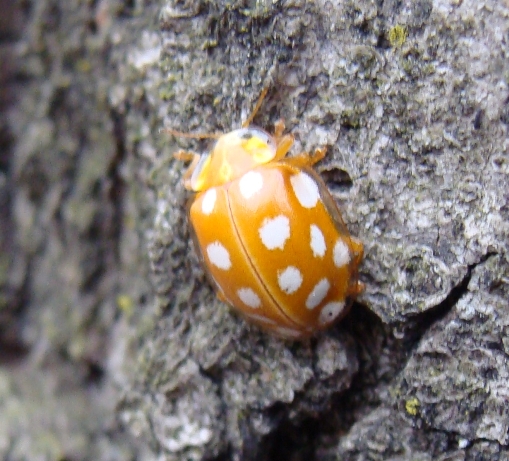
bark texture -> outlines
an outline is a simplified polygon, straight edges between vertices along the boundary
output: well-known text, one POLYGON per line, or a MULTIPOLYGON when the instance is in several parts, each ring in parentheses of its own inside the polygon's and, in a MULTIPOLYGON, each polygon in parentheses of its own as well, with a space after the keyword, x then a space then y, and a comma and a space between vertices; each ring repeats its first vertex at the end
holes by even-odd
POLYGON ((506 0, 332 1, 164 0, 149 2, 43 0, 9 5, 13 18, 2 33, 2 65, 2 106, 0 177, 0 415, 0 455, 1 459, 188 460, 509 460, 509 5, 506 0), (160 131, 164 126, 187 132, 229 131, 241 125, 265 85, 271 89, 254 123, 269 130, 280 116, 297 139, 293 153, 326 146, 329 154, 317 167, 331 189, 351 233, 363 240, 366 255, 360 271, 367 288, 341 324, 303 344, 274 339, 237 318, 214 296, 193 250, 186 218, 187 194, 182 185, 183 165, 171 158, 178 148, 206 151, 207 142, 173 138, 160 131))

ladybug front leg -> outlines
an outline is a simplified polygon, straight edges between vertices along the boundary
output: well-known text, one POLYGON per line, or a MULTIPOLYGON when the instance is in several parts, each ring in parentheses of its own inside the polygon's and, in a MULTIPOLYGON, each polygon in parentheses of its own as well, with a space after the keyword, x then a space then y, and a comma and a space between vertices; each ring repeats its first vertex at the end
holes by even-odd
POLYGON ((278 144, 283 135, 284 129, 285 131, 285 124, 283 119, 279 119, 281 120, 276 121, 274 125, 274 137, 276 141, 276 144, 278 144))
POLYGON ((320 148, 316 148, 314 153, 312 155, 306 154, 308 158, 309 164, 311 166, 318 162, 324 158, 326 154, 326 148, 322 147, 320 148))
POLYGON ((310 154, 306 152, 300 154, 294 157, 287 159, 287 162, 294 166, 301 168, 306 167, 310 167, 324 158, 326 154, 326 148, 317 148, 313 154, 310 154))
POLYGON ((189 151, 180 150, 172 155, 177 160, 188 162, 192 162, 189 166, 183 176, 184 187, 188 190, 192 190, 191 183, 191 177, 201 157, 200 155, 189 151))
MULTIPOLYGON (((292 134, 283 135, 285 127, 284 121, 281 119, 275 123, 274 134, 274 138, 276 142, 276 154, 274 158, 274 161, 282 160, 288 153, 294 142, 294 138, 292 134)), ((324 158, 326 154, 326 148, 317 148, 313 154, 306 153, 302 153, 287 160, 293 165, 300 167, 308 166, 310 167, 324 158)))
POLYGON ((274 134, 274 138, 276 142, 276 154, 273 161, 277 161, 283 159, 288 153, 292 146, 294 142, 294 138, 292 134, 283 135, 285 125, 283 120, 279 120, 275 123, 274 134))

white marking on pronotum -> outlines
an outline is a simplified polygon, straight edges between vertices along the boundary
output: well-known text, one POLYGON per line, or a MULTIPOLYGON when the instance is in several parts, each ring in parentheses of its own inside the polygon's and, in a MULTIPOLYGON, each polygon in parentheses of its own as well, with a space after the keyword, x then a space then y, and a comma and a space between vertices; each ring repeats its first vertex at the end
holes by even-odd
POLYGON ((303 334, 300 331, 291 329, 292 328, 280 327, 279 327, 275 330, 282 336, 288 338, 298 338, 303 334))
POLYGON ((330 283, 325 277, 317 283, 308 297, 305 304, 308 309, 313 309, 319 305, 323 300, 326 296, 330 288, 330 283))
POLYGON ((326 245, 324 237, 319 227, 314 224, 310 225, 310 245, 312 250, 315 257, 324 257, 326 250, 326 245))
POLYGON ((261 173, 253 171, 249 171, 240 178, 239 183, 239 187, 241 194, 245 199, 249 199, 261 190, 263 186, 263 177, 261 173))
POLYGON ((215 188, 212 188, 207 191, 203 197, 202 204, 202 212, 206 215, 210 215, 214 209, 217 197, 217 192, 215 188))
POLYGON ((263 244, 267 249, 272 250, 277 248, 283 250, 286 241, 290 236, 290 226, 289 219, 285 216, 281 215, 271 219, 265 219, 259 230, 259 234, 263 244))
POLYGON ((317 203, 320 197, 319 190, 317 183, 308 175, 302 172, 295 175, 291 176, 290 181, 294 192, 300 204, 305 208, 313 208, 317 203))
POLYGON ((259 297, 251 288, 244 287, 237 290, 237 294, 243 303, 249 307, 255 309, 261 307, 261 301, 259 297))
POLYGON ((220 242, 216 241, 208 245, 206 249, 208 257, 211 263, 217 267, 223 270, 227 270, 231 268, 231 262, 229 253, 227 250, 220 242))
POLYGON ((350 253, 349 248, 343 240, 339 239, 336 243, 334 247, 333 254, 333 258, 335 266, 339 268, 350 263, 350 253))
POLYGON ((319 321, 320 325, 324 325, 331 322, 336 319, 343 310, 345 306, 345 302, 330 302, 323 307, 320 313, 318 321, 319 321))
POLYGON ((282 271, 278 272, 278 282, 280 289, 284 292, 288 294, 292 294, 300 288, 303 279, 300 271, 296 267, 292 266, 288 266, 287 268, 282 271))

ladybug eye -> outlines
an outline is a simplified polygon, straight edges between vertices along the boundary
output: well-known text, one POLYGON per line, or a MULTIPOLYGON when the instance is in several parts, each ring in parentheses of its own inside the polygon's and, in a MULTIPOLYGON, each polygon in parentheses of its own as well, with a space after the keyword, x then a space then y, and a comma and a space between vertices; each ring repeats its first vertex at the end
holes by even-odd
POLYGON ((276 150, 276 146, 273 137, 261 129, 251 127, 237 130, 236 133, 241 142, 242 146, 246 153, 249 153, 256 163, 261 164, 268 162, 274 157, 276 150))
POLYGON ((252 129, 240 130, 245 132, 239 134, 239 138, 246 142, 250 142, 255 143, 262 146, 271 148, 273 144, 271 137, 262 130, 250 128, 252 129))
POLYGON ((247 140, 252 138, 253 136, 253 134, 249 131, 247 131, 243 133, 239 136, 242 139, 247 140))
POLYGON ((261 144, 263 143, 270 148, 275 147, 273 139, 268 133, 261 129, 252 127, 250 128, 245 128, 237 130, 238 137, 244 141, 255 141, 261 144))

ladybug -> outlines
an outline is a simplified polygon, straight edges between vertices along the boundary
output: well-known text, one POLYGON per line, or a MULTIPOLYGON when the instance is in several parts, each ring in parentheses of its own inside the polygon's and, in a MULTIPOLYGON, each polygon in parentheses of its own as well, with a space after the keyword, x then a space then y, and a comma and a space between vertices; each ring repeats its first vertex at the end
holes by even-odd
POLYGON ((274 136, 250 124, 265 95, 265 89, 251 115, 241 128, 222 135, 185 134, 172 130, 165 130, 174 135, 197 138, 214 137, 218 140, 206 156, 184 151, 176 152, 174 158, 193 162, 184 175, 185 188, 196 193, 190 204, 189 214, 195 246, 208 276, 215 286, 219 298, 232 306, 249 321, 278 336, 289 339, 304 339, 329 326, 347 312, 351 299, 363 291, 363 284, 358 281, 358 269, 363 253, 363 245, 359 240, 350 236, 335 202, 323 181, 313 169, 313 165, 325 156, 325 148, 317 148, 314 154, 302 153, 293 157, 286 157, 294 141, 293 135, 284 134, 284 122, 278 121, 275 125, 274 136))

